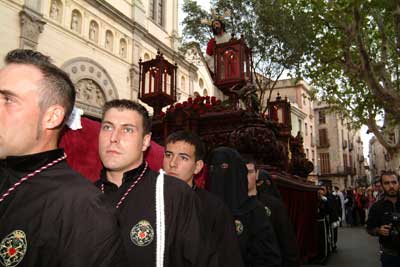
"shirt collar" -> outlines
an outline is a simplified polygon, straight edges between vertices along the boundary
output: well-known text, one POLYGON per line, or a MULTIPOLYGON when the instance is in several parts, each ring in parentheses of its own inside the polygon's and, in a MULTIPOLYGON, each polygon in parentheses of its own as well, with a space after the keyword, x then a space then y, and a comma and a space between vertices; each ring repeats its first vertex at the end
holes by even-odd
POLYGON ((34 154, 19 156, 10 156, 5 159, 0 160, 0 169, 6 170, 13 175, 22 177, 26 174, 30 173, 53 161, 58 158, 62 157, 64 154, 64 149, 56 149, 48 151, 34 154))
MULTIPOLYGON (((127 182, 132 182, 137 179, 140 174, 143 170, 145 166, 145 162, 141 162, 143 163, 138 167, 128 171, 123 174, 122 183, 123 184, 127 182)), ((107 169, 105 168, 103 168, 100 175, 100 181, 101 181, 106 184, 111 182, 108 181, 107 176, 107 169)))

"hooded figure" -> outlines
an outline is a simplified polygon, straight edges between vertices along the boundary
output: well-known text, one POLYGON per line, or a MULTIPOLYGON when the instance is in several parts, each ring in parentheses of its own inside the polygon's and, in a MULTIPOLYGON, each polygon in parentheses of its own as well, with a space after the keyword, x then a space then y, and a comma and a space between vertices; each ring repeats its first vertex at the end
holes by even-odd
POLYGON ((296 237, 293 226, 288 215, 287 209, 281 199, 281 196, 278 190, 267 171, 263 170, 259 170, 259 173, 257 181, 257 196, 259 200, 265 207, 272 222, 279 245, 282 257, 282 267, 299 267, 299 255, 296 237))
POLYGON ((267 171, 261 169, 259 172, 257 183, 257 189, 258 195, 262 195, 265 194, 273 196, 280 200, 281 200, 281 196, 279 191, 276 186, 273 182, 271 177, 267 171))
POLYGON ((212 151, 209 156, 209 174, 210 178, 209 185, 209 190, 222 199, 231 211, 235 221, 236 231, 239 240, 242 257, 246 266, 250 267, 263 266, 281 266, 281 258, 278 244, 271 222, 263 205, 254 198, 248 197, 247 169, 244 161, 236 150, 225 147, 221 147, 212 151))

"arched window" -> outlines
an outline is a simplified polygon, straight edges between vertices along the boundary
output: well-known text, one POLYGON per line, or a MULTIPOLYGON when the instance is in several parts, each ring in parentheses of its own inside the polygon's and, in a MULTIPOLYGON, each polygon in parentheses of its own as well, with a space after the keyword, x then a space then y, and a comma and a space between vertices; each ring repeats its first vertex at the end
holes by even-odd
POLYGON ((200 89, 203 89, 204 85, 204 82, 202 78, 200 78, 199 81, 199 85, 200 89))
POLYGON ((208 92, 207 89, 204 89, 203 92, 203 96, 208 96, 208 92))
POLYGON ((63 10, 63 6, 61 1, 59 0, 52 0, 50 4, 49 17, 54 20, 60 23, 62 18, 63 10))
POLYGON ((145 53, 144 56, 144 61, 150 60, 150 55, 147 53, 145 53))
POLYGON ((113 51, 113 46, 114 38, 113 33, 109 30, 106 31, 105 40, 105 48, 110 51, 113 51))
POLYGON ((81 33, 82 21, 82 17, 81 13, 77 10, 76 9, 72 11, 71 16, 71 21, 70 28, 73 32, 74 31, 78 33, 81 33))
POLYGON ((181 76, 181 86, 180 90, 183 92, 185 92, 186 91, 185 84, 186 83, 185 78, 184 76, 181 76))
POLYGON ((92 20, 89 25, 89 39, 92 41, 96 43, 98 42, 99 28, 98 23, 96 21, 92 20))

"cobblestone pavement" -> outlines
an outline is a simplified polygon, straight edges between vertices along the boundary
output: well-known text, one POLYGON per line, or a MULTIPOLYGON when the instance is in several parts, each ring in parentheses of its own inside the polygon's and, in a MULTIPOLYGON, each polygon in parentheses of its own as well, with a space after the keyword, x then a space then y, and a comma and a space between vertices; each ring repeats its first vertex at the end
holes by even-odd
POLYGON ((324 266, 331 267, 380 267, 381 265, 379 259, 378 249, 379 247, 378 239, 367 234, 363 227, 352 228, 346 227, 339 228, 339 235, 337 247, 338 247, 337 252, 330 255, 330 256, 327 260, 325 265, 304 265, 304 267, 324 266))

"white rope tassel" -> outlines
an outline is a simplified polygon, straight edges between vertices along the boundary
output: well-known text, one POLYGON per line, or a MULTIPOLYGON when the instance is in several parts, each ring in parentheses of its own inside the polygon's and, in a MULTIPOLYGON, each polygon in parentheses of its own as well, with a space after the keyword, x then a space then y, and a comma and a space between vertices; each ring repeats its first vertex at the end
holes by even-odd
POLYGON ((164 170, 160 169, 160 173, 157 178, 156 185, 156 244, 157 248, 156 253, 156 267, 163 267, 164 260, 165 246, 165 212, 164 189, 164 170))

